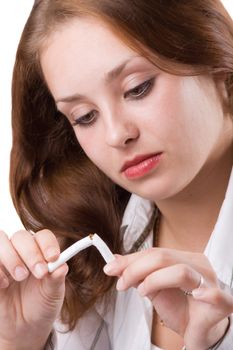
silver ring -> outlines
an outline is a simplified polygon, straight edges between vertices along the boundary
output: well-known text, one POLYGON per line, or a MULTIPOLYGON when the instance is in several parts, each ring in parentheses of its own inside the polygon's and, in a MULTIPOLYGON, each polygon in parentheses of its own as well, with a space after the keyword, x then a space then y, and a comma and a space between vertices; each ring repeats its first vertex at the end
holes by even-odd
POLYGON ((183 291, 184 295, 188 296, 192 296, 192 293, 194 289, 198 289, 202 287, 203 286, 205 281, 204 282, 204 278, 200 273, 200 281, 198 286, 192 290, 187 290, 183 291))

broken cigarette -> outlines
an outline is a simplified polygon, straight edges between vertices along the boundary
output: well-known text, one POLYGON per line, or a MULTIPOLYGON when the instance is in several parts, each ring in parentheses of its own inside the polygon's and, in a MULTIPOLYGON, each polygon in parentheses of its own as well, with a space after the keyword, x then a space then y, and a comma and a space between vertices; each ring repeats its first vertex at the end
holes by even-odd
POLYGON ((104 241, 95 233, 96 234, 91 234, 88 236, 78 241, 72 245, 62 252, 57 260, 53 262, 49 262, 48 265, 48 271, 51 273, 55 270, 60 266, 70 259, 75 255, 81 251, 91 246, 95 246, 98 250, 106 262, 107 263, 115 259, 115 257, 104 241))

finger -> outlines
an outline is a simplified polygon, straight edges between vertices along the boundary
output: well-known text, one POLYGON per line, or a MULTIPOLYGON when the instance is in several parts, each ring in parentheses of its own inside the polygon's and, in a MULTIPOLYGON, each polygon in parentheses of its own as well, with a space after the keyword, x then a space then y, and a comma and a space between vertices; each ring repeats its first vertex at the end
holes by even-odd
POLYGON ((153 295, 158 292, 164 289, 174 288, 178 288, 184 291, 187 290, 192 290, 197 287, 200 283, 200 277, 201 277, 200 273, 196 271, 189 266, 185 264, 178 264, 176 265, 170 266, 166 268, 161 269, 147 276, 142 283, 138 286, 138 290, 141 296, 153 295))
POLYGON ((188 264, 194 267, 196 266, 198 267, 203 265, 199 263, 206 257, 202 254, 192 253, 173 249, 152 247, 152 248, 141 251, 135 253, 124 255, 115 255, 117 258, 104 266, 104 272, 108 275, 114 276, 118 276, 122 274, 129 266, 135 263, 140 259, 142 259, 139 264, 135 265, 135 267, 137 266, 136 270, 140 271, 140 263, 144 266, 150 268, 154 264, 159 267, 166 266, 170 263, 171 264, 179 263, 188 264))
POLYGON ((18 231, 11 237, 11 241, 13 246, 20 256, 24 263, 35 277, 39 279, 43 278, 48 271, 47 263, 46 262, 36 241, 31 234, 27 231, 18 231))
POLYGON ((222 312, 226 314, 227 315, 233 312, 233 296, 230 294, 224 291, 219 288, 199 288, 192 291, 192 294, 194 298, 200 301, 202 301, 215 306, 222 310, 222 312))
POLYGON ((177 255, 175 250, 166 249, 160 248, 156 248, 152 248, 138 252, 122 256, 120 255, 116 255, 116 259, 105 265, 104 270, 105 273, 109 275, 121 275, 125 269, 126 270, 130 265, 136 264, 134 266, 140 269, 140 265, 142 262, 144 266, 150 265, 154 263, 158 262, 159 266, 161 265, 163 261, 165 262, 168 258, 172 256, 177 255))
POLYGON ((146 278, 150 274, 160 269, 177 263, 177 259, 176 254, 171 254, 170 250, 163 250, 149 249, 146 254, 139 255, 138 257, 125 268, 117 285, 118 290, 124 290, 136 285, 146 278))
POLYGON ((59 298, 62 296, 60 295, 65 293, 65 278, 68 272, 68 265, 65 263, 58 268, 53 272, 49 274, 48 273, 42 281, 44 293, 48 297, 52 296, 53 300, 56 300, 56 297, 59 298))
POLYGON ((17 252, 14 248, 11 242, 6 234, 2 231, 0 231, 0 257, 1 263, 14 280, 19 281, 21 281, 27 278, 29 274, 29 272, 24 263, 17 252))
POLYGON ((54 261, 58 258, 60 253, 60 249, 56 236, 49 230, 45 229, 37 232, 33 236, 37 243, 44 257, 47 262, 54 261))

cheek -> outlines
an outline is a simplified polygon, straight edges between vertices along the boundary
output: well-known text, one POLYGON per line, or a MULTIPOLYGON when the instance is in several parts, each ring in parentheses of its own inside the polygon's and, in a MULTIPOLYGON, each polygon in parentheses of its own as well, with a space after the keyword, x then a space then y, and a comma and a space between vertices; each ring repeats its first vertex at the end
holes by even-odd
POLYGON ((95 151, 96 147, 95 147, 97 142, 93 134, 90 137, 88 130, 80 131, 76 129, 75 132, 76 137, 78 142, 82 149, 85 153, 90 159, 95 158, 95 151))
POLYGON ((207 121, 209 124, 209 106, 202 102, 202 96, 200 92, 190 86, 184 84, 175 88, 165 86, 164 90, 158 95, 151 105, 148 116, 145 120, 144 126, 150 133, 153 129, 153 133, 161 146, 165 148, 164 150, 177 160, 180 159, 180 161, 194 160, 199 157, 202 152, 203 146, 203 142, 206 142, 206 130, 208 130, 207 121))
POLYGON ((221 107, 218 102, 217 98, 214 94, 213 87, 206 83, 205 89, 200 87, 195 80, 188 77, 181 89, 174 93, 169 104, 164 105, 163 115, 165 116, 167 122, 161 123, 162 133, 167 139, 167 143, 170 153, 178 165, 185 165, 186 172, 190 174, 199 170, 203 165, 211 156, 219 137, 222 127, 223 115, 222 117, 221 107))
POLYGON ((146 111, 148 112, 143 122, 143 127, 153 134, 161 145, 167 145, 169 148, 169 144, 173 149, 175 144, 179 144, 184 141, 184 136, 188 132, 192 118, 190 115, 190 111, 185 110, 184 101, 181 94, 176 91, 172 90, 168 92, 165 88, 165 91, 156 96, 156 99, 150 104, 150 108, 146 111))
POLYGON ((109 163, 106 161, 108 158, 106 152, 106 150, 104 150, 102 142, 101 143, 102 138, 97 135, 101 134, 97 132, 88 131, 88 129, 80 132, 76 131, 75 130, 76 137, 81 147, 89 159, 99 168, 104 171, 105 171, 106 165, 109 163))

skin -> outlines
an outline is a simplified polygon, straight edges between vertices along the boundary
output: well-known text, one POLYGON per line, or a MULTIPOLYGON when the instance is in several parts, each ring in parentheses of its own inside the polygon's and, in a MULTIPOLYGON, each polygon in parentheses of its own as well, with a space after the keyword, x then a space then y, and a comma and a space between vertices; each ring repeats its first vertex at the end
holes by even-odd
MULTIPOLYGON (((126 290, 131 287, 137 287, 140 294, 149 297, 154 307, 169 329, 174 330, 189 350, 204 350, 217 341, 225 331, 227 324, 226 316, 233 312, 233 301, 231 297, 219 289, 214 271, 202 251, 209 237, 225 192, 232 164, 232 123, 228 115, 223 114, 222 98, 226 96, 223 81, 210 76, 188 77, 176 76, 163 72, 121 42, 104 24, 93 19, 86 18, 68 23, 52 34, 41 51, 41 64, 45 79, 59 109, 72 124, 79 118, 79 124, 73 126, 79 143, 89 158, 115 182, 128 190, 155 202, 162 212, 160 247, 129 255, 121 256, 105 267, 106 274, 119 276, 117 290, 126 290), (158 166, 140 178, 128 179, 121 170, 124 163, 139 154, 153 154, 163 152, 158 166), (199 286, 201 273, 205 281, 201 289, 202 294, 187 298, 181 290, 193 290, 199 286), (112 74, 110 79, 108 73, 123 63, 127 63, 118 76, 112 74), (197 243, 193 243, 191 238, 193 232, 197 243), (208 193, 212 193, 210 202, 208 193), (179 311, 173 308, 174 303, 179 311)), ((2 318, 0 333, 0 349, 14 349, 14 343, 20 344, 19 349, 28 350, 33 343, 33 349, 42 349, 54 322, 60 311, 64 295, 67 265, 62 266, 50 275, 47 270, 47 262, 55 260, 59 254, 59 244, 51 231, 38 231, 34 236, 25 231, 16 232, 10 240, 2 231, 0 235, 1 277, 0 294, 0 316, 7 313, 9 322, 5 324, 2 318), (26 269, 26 274, 15 275, 16 266, 26 269), (56 250, 48 257, 47 252, 52 246, 56 250), (31 309, 32 295, 35 307, 31 309), (11 308, 7 307, 12 300, 11 308)), ((176 344, 177 350, 180 345, 178 340, 176 344)))

